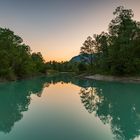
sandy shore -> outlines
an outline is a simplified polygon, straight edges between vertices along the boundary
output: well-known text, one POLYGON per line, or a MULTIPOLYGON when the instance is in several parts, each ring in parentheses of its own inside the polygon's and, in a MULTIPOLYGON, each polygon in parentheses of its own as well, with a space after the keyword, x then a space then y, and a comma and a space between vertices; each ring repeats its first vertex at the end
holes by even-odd
POLYGON ((108 76, 97 74, 89 76, 85 76, 86 79, 98 80, 103 81, 113 81, 126 82, 140 83, 140 77, 122 77, 112 76, 108 76))

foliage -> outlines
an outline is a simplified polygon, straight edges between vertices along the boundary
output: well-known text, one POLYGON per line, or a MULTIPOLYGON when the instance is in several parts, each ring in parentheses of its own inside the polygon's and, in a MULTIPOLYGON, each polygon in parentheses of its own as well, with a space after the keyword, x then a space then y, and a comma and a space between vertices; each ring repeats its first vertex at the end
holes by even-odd
POLYGON ((83 63, 79 63, 78 66, 78 68, 79 72, 83 72, 87 70, 87 65, 83 63))
POLYGON ((53 70, 61 72, 74 72, 78 71, 78 63, 74 62, 76 63, 70 62, 65 61, 67 62, 65 62, 61 61, 63 62, 49 61, 51 62, 47 62, 46 65, 47 70, 53 70))
POLYGON ((108 33, 102 32, 102 33, 98 35, 94 35, 93 38, 89 37, 81 48, 81 53, 90 54, 94 54, 94 58, 91 63, 93 63, 93 66, 92 71, 100 73, 103 73, 115 75, 132 75, 139 74, 140 72, 140 23, 132 19, 134 15, 131 9, 126 9, 122 6, 118 7, 117 7, 114 13, 115 18, 110 22, 109 27, 109 31, 108 33))
POLYGON ((84 41, 86 42, 84 42, 82 47, 81 48, 80 54, 81 53, 83 57, 83 59, 87 59, 84 61, 88 62, 88 63, 91 67, 92 68, 93 67, 93 63, 94 57, 93 58, 94 51, 95 45, 96 47, 96 42, 92 39, 93 38, 89 36, 88 38, 87 36, 87 40, 84 41))
POLYGON ((139 115, 136 115, 140 113, 139 105, 139 85, 133 84, 126 85, 118 83, 114 83, 110 84, 106 83, 92 81, 91 85, 86 83, 87 87, 84 88, 82 87, 79 93, 81 98, 81 102, 82 102, 86 110, 90 113, 92 113, 102 121, 102 123, 110 125, 111 130, 114 136, 114 140, 129 140, 136 139, 140 134, 140 130, 139 132, 140 126, 139 115), (118 90, 113 90, 116 89, 118 90))
POLYGON ((37 53, 35 56, 35 53, 31 54, 31 51, 29 46, 24 44, 22 38, 14 34, 14 32, 9 29, 4 28, 0 28, 0 67, 0 77, 4 79, 14 80, 18 78, 22 78, 27 76, 31 76, 38 73, 43 72, 43 69, 45 65, 41 53, 37 53))

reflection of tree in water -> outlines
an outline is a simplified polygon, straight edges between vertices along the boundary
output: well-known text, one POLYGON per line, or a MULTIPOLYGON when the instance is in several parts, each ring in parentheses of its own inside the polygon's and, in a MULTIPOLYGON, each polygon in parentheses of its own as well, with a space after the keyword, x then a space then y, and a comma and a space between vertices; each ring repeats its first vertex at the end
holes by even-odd
POLYGON ((29 96, 26 94, 25 96, 21 96, 18 94, 14 94, 16 93, 10 94, 10 93, 6 95, 5 93, 1 93, 0 96, 0 113, 1 111, 0 120, 0 131, 2 131, 6 133, 11 131, 11 129, 15 122, 21 119, 23 115, 22 114, 21 112, 28 110, 28 106, 30 102, 30 96, 29 96))
POLYGON ((97 89, 92 87, 88 88, 81 88, 80 93, 81 100, 85 107, 88 111, 90 113, 91 113, 96 110, 97 105, 95 104, 100 104, 98 103, 102 102, 102 98, 99 98, 97 89))
POLYGON ((95 115, 100 118, 101 121, 105 124, 110 124, 112 132, 115 136, 114 139, 121 140, 132 140, 140 135, 140 98, 139 85, 129 84, 123 84, 115 83, 111 85, 111 83, 107 84, 103 84, 99 83, 94 87, 85 88, 81 88, 80 93, 81 101, 84 105, 85 107, 88 111, 90 113, 94 111, 95 115))
POLYGON ((21 112, 27 111, 31 100, 31 94, 41 94, 42 88, 43 88, 44 80, 42 79, 32 79, 34 80, 15 82, 6 84, 0 84, 0 131, 2 131, 5 133, 9 133, 14 125, 14 123, 22 119, 23 115, 23 113, 21 112))
POLYGON ((49 87, 50 84, 55 84, 59 82, 69 83, 72 76, 68 75, 67 76, 63 74, 64 75, 59 75, 48 77, 33 78, 32 80, 22 80, 22 81, 6 83, 0 84, 0 131, 4 132, 5 133, 9 133, 16 122, 22 119, 23 115, 23 112, 28 110, 29 105, 31 101, 31 94, 35 94, 39 97, 41 97, 42 92, 45 87, 49 87))
POLYGON ((136 84, 124 84, 100 82, 95 82, 87 80, 75 79, 71 75, 67 75, 61 74, 63 75, 59 75, 45 78, 38 78, 31 80, 25 80, 18 82, 11 83, 5 84, 0 84, 0 131, 7 133, 10 132, 15 123, 20 120, 23 116, 23 112, 28 110, 29 105, 31 101, 31 94, 35 94, 40 97, 44 88, 49 86, 51 84, 55 84, 59 82, 68 83, 72 83, 81 87, 80 94, 81 100, 85 107, 88 111, 90 113, 94 112, 99 119, 105 124, 110 124, 112 132, 115 136, 115 139, 119 140, 123 139, 124 140, 132 140, 136 137, 140 135, 140 91, 140 86, 136 84))

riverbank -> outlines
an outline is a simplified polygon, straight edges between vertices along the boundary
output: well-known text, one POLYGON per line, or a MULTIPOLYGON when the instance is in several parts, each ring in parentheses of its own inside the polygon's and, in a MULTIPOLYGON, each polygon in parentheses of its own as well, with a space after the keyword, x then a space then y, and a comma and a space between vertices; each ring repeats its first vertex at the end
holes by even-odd
POLYGON ((46 76, 46 74, 44 73, 40 73, 38 74, 33 75, 29 76, 27 76, 20 78, 22 77, 16 77, 12 79, 2 78, 0 78, 0 83, 11 82, 15 81, 24 80, 32 79, 38 77, 46 76))
POLYGON ((73 76, 77 75, 73 72, 61 72, 49 70, 50 71, 48 71, 45 73, 39 73, 34 75, 22 77, 23 78, 15 77, 10 79, 2 78, 0 76, 0 83, 10 82, 15 81, 24 80, 28 80, 39 77, 45 76, 50 77, 55 76, 61 74, 71 74, 69 75, 73 76))
POLYGON ((110 76, 103 75, 97 74, 94 75, 84 76, 84 78, 94 80, 105 81, 109 81, 112 82, 110 81, 124 82, 125 82, 140 83, 140 77, 124 77, 110 76))

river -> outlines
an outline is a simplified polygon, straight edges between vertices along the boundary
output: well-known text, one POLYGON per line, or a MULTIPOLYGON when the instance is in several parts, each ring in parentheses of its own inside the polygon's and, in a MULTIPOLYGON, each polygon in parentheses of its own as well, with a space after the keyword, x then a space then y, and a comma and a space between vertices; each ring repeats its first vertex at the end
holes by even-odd
POLYGON ((42 77, 35 78, 28 80, 24 80, 13 82, 1 83, 0 86, 0 140, 139 140, 140 138, 140 84, 128 83, 110 82, 106 82, 82 79, 75 78, 68 74, 54 75, 56 76, 42 77))

